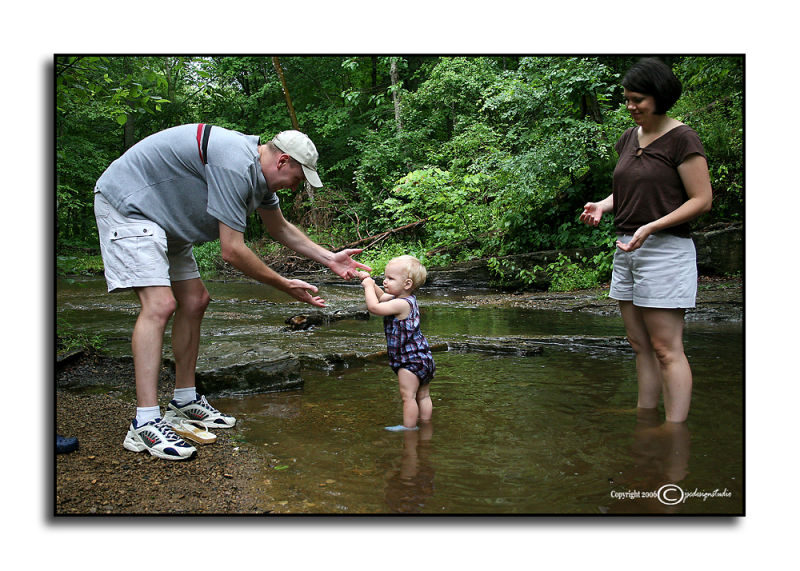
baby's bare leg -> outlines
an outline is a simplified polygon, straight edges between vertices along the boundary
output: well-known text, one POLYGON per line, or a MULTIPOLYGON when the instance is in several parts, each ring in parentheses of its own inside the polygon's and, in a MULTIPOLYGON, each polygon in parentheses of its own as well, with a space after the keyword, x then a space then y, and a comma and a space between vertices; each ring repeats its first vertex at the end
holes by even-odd
POLYGON ((419 411, 419 416, 420 420, 427 421, 432 419, 432 400, 430 396, 430 385, 429 383, 423 386, 420 386, 417 392, 416 399, 419 411))
POLYGON ((418 419, 420 415, 420 410, 417 401, 417 392, 419 388, 419 379, 415 374, 406 369, 399 369, 398 376, 399 389, 403 405, 403 425, 408 428, 416 427, 418 419))

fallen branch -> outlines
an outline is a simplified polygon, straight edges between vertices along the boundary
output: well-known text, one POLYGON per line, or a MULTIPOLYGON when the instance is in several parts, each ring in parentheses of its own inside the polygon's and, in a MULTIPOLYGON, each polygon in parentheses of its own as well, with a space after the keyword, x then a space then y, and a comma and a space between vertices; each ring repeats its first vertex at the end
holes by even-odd
POLYGON ((419 228, 423 226, 428 222, 428 217, 403 226, 391 229, 381 233, 367 237, 351 243, 344 245, 342 249, 352 248, 360 246, 361 244, 368 243, 363 249, 367 249, 393 235, 396 234, 405 232, 419 228))

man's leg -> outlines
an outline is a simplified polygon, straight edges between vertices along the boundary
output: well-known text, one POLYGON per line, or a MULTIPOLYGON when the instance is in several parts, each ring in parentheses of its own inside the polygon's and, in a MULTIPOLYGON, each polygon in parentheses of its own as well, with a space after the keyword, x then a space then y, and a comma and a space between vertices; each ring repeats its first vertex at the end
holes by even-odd
POLYGON ((172 289, 177 301, 177 309, 174 316, 172 332, 172 345, 176 366, 176 380, 175 385, 177 389, 195 387, 195 371, 198 354, 202 319, 211 298, 201 280, 197 278, 188 280, 173 282, 172 289))
POLYGON ((232 428, 237 420, 232 416, 221 412, 208 403, 206 399, 197 395, 195 373, 198 355, 202 320, 210 299, 208 292, 199 277, 172 282, 172 290, 176 298, 177 306, 173 322, 172 339, 173 353, 176 365, 176 385, 175 398, 168 404, 164 419, 173 424, 189 420, 202 424, 207 428, 232 428))
POLYGON ((158 380, 162 363, 162 356, 163 338, 167 323, 175 311, 176 307, 176 302, 170 287, 162 286, 152 286, 148 287, 136 288, 136 292, 141 304, 141 310, 133 331, 132 348, 135 371, 137 402, 137 407, 153 407, 158 405, 157 394, 158 380))
POLYGON ((170 460, 184 460, 190 457, 196 452, 195 448, 184 441, 162 420, 157 419, 161 416, 158 406, 158 382, 162 361, 163 336, 168 322, 176 309, 176 302, 170 286, 149 286, 135 289, 141 304, 141 310, 133 331, 132 348, 134 361, 137 397, 137 417, 131 424, 123 443, 123 447, 134 452, 146 451, 159 458, 170 460))

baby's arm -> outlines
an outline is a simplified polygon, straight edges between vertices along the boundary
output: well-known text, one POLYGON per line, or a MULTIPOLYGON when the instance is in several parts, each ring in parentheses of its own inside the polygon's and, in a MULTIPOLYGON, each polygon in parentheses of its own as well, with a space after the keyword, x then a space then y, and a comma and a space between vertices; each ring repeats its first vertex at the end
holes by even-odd
MULTIPOLYGON (((373 279, 372 283, 376 296, 379 300, 386 295, 374 282, 373 279)), ((362 281, 362 286, 365 278, 372 278, 367 272, 359 271, 358 270, 357 275, 358 279, 362 281)))
POLYGON ((408 302, 385 293, 375 284, 373 279, 367 275, 363 277, 359 275, 364 290, 366 303, 368 311, 373 314, 382 316, 399 315, 406 311, 408 307, 408 302))

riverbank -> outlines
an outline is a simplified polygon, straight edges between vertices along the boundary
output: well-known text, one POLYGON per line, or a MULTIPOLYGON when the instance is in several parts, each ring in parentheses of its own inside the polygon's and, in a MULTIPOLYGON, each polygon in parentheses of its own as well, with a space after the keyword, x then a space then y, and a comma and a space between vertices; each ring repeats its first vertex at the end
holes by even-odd
MULTIPOLYGON (((57 515, 179 515, 285 514, 298 512, 298 508, 286 502, 286 490, 280 489, 268 476, 272 459, 268 447, 258 449, 244 442, 238 428, 216 431, 218 439, 214 444, 198 447, 198 455, 189 461, 172 462, 156 459, 148 454, 128 452, 121 445, 135 406, 133 365, 129 359, 113 359, 97 355, 82 355, 58 365, 56 372, 54 428, 59 434, 79 437, 79 451, 54 457, 53 512, 57 515)), ((575 292, 555 293, 545 292, 493 293, 472 296, 471 303, 483 305, 492 304, 562 311, 610 314, 616 311, 616 303, 605 295, 607 287, 575 292)), ((699 282, 698 309, 690 311, 687 320, 741 320, 743 312, 743 285, 741 279, 703 277, 699 282)), ((174 377, 169 367, 163 367, 159 384, 161 404, 169 401, 174 385, 174 377)))
MULTIPOLYGON (((265 514, 275 510, 262 493, 254 494, 254 484, 265 461, 241 444, 237 429, 215 431, 218 441, 209 445, 197 445, 198 453, 191 460, 172 462, 158 459, 145 452, 134 453, 122 448, 122 442, 135 409, 135 397, 129 388, 114 388, 100 394, 89 389, 93 385, 97 387, 119 386, 120 380, 134 378, 133 361, 108 358, 96 355, 85 355, 60 368, 56 374, 56 385, 78 376, 85 388, 78 392, 57 390, 55 397, 55 426, 58 434, 79 437, 79 449, 74 453, 55 455, 55 500, 54 511, 55 515, 180 514, 265 514)), ((160 380, 160 403, 168 402, 174 388, 174 376, 168 367, 163 367, 160 380)))

